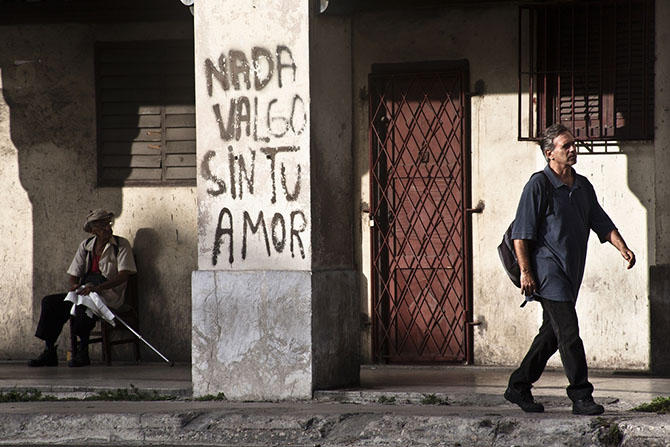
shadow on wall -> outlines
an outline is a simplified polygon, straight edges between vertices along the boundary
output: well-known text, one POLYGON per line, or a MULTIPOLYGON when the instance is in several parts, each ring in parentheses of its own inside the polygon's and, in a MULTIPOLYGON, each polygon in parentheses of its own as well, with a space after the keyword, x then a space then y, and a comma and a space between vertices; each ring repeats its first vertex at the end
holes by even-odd
MULTIPOLYGON (((0 64, 2 76, 2 91, 10 112, 10 136, 18 155, 19 177, 32 205, 32 221, 33 233, 33 321, 39 316, 41 298, 47 294, 56 292, 66 287, 66 272, 78 244, 88 236, 82 229, 87 212, 95 208, 104 207, 119 216, 123 213, 121 188, 96 188, 97 180, 95 79, 93 66, 94 38, 80 28, 68 35, 73 28, 62 29, 51 27, 18 32, 12 27, 5 34, 6 45, 0 45, 0 64)), ((69 344, 61 339, 61 350, 69 344)), ((27 341, 26 350, 32 349, 27 341)))
POLYGON ((628 187, 646 209, 647 221, 646 229, 639 229, 646 232, 647 247, 630 247, 634 251, 647 250, 648 256, 647 265, 638 264, 636 268, 648 269, 649 297, 649 329, 650 351, 650 369, 652 373, 662 375, 670 375, 670 339, 667 332, 670 327, 670 265, 656 265, 655 254, 659 239, 657 236, 655 203, 661 203, 662 198, 658 194, 657 181, 654 175, 649 176, 655 162, 654 150, 654 143, 644 143, 640 144, 620 142, 621 153, 626 154, 628 187))
MULTIPOLYGON (((185 320, 188 326, 179 330, 190 330, 190 315, 171 315, 170 306, 166 306, 165 300, 168 296, 161 282, 154 279, 161 277, 161 273, 157 267, 157 260, 160 258, 163 246, 159 233, 151 228, 141 228, 136 232, 133 250, 136 258, 137 270, 138 304, 139 309, 140 325, 146 327, 147 331, 141 333, 149 342, 161 352, 170 356, 170 352, 180 343, 173 334, 178 325, 182 325, 185 320), (161 328, 171 328, 164 331, 149 330, 149 326, 161 328), (161 334, 160 339, 156 334, 161 334)), ((146 361, 161 361, 152 351, 141 343, 142 359, 146 361)), ((123 355, 131 355, 129 351, 123 355)))
MULTIPOLYGON (((41 345, 32 335, 39 315, 42 296, 64 289, 67 284, 66 272, 79 243, 89 236, 83 229, 84 219, 91 209, 103 207, 122 217, 123 229, 119 226, 114 230, 134 243, 140 270, 140 299, 145 300, 140 309, 140 333, 152 340, 159 336, 172 350, 165 353, 176 361, 188 361, 190 357, 190 273, 195 267, 196 244, 194 240, 195 194, 193 190, 160 188, 135 188, 116 186, 99 186, 99 175, 106 175, 107 184, 122 185, 128 177, 143 174, 142 169, 151 168, 153 175, 162 169, 161 155, 156 155, 157 130, 161 129, 161 115, 149 112, 164 104, 156 91, 165 88, 158 75, 138 80, 146 71, 133 60, 125 59, 126 50, 135 51, 134 44, 127 44, 123 51, 97 55, 100 62, 104 56, 108 71, 97 74, 106 76, 101 96, 96 94, 96 40, 118 41, 116 29, 129 29, 123 38, 151 42, 155 39, 192 39, 192 21, 178 23, 113 25, 55 24, 35 26, 3 26, 0 42, 0 92, 9 109, 9 135, 4 131, 0 145, 11 149, 5 159, 17 158, 18 168, 9 163, 2 168, 18 170, 20 186, 12 185, 12 178, 0 178, 0 189, 5 184, 24 190, 28 197, 22 196, 21 206, 32 206, 32 217, 26 211, 14 226, 33 229, 32 252, 8 254, 5 270, 15 269, 18 273, 6 272, 2 278, 29 278, 24 270, 31 269, 31 279, 24 279, 20 293, 6 293, 0 303, 8 309, 7 315, 20 320, 21 329, 5 329, 0 338, 0 354, 5 358, 25 358, 33 355, 41 345), (104 98, 111 106, 104 113, 105 141, 105 172, 99 172, 96 98, 104 98), (32 294, 32 316, 26 306, 17 305, 32 294), (192 215, 183 205, 194 205, 192 215), (166 212, 166 207, 174 207, 173 214, 166 212), (11 259, 20 259, 22 263, 12 263, 11 259)), ((173 95, 192 90, 192 62, 175 64, 186 73, 175 77, 184 84, 179 91, 166 90, 173 95)), ((66 333, 59 343, 62 352, 69 344, 66 333)), ((6 245, 21 248, 22 241, 9 240, 6 245)), ((0 234, 4 238, 17 238, 8 232, 0 234)))

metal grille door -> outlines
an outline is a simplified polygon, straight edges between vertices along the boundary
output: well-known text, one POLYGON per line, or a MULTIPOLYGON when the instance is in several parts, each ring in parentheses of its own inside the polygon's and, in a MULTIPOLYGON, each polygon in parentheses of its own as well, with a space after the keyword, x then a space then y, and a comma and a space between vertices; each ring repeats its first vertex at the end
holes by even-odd
POLYGON ((467 283, 466 229, 465 210, 466 202, 464 122, 464 73, 458 70, 445 72, 370 75, 371 176, 372 201, 370 213, 372 228, 373 311, 374 353, 378 361, 401 362, 463 362, 468 360, 467 307, 466 297, 467 283))

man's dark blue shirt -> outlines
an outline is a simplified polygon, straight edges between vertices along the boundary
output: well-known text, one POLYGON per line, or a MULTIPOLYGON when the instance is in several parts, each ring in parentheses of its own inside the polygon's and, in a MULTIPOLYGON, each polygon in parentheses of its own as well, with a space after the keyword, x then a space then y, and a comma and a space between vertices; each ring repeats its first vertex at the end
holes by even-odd
POLYGON ((550 187, 543 175, 535 175, 528 181, 522 193, 511 234, 512 239, 522 239, 536 241, 531 246, 531 265, 537 284, 536 296, 555 301, 576 301, 584 272, 588 240, 591 228, 597 234, 601 242, 606 242, 607 235, 616 228, 612 221, 599 204, 592 184, 583 176, 579 175, 573 170, 574 180, 572 188, 563 183, 547 164, 543 172, 549 180, 550 187), (543 200, 551 200, 551 205, 543 205, 543 200), (547 216, 539 216, 546 209, 547 216), (549 187, 550 191, 544 192, 549 187))

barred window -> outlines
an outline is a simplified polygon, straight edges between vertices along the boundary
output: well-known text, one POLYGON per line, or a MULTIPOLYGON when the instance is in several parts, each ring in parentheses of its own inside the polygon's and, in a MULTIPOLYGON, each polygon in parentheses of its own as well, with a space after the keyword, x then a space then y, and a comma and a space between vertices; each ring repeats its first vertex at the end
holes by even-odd
POLYGON ((654 0, 594 0, 588 1, 525 5, 520 7, 519 36, 519 140, 534 140, 551 124, 559 122, 572 130, 577 139, 595 141, 653 140, 654 76, 654 0))
POLYGON ((99 43, 96 47, 96 79, 98 134, 98 182, 100 186, 125 185, 195 185, 196 173, 194 64, 193 41, 141 41, 143 42, 99 43))

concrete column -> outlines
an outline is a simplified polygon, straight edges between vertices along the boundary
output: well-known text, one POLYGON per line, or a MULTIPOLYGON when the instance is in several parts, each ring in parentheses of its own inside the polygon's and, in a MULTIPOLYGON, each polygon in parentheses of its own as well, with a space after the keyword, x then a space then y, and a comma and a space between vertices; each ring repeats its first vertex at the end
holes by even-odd
POLYGON ((195 40, 198 182, 198 269, 192 276, 192 376, 195 395, 224 393, 230 399, 289 399, 310 398, 314 389, 349 385, 358 381, 358 306, 353 261, 352 212, 350 32, 347 19, 323 19, 311 14, 309 0, 253 0, 246 2, 199 0, 195 6, 195 40))
POLYGON ((667 168, 670 164, 670 109, 666 106, 670 100, 670 91, 666 86, 670 78, 670 50, 666 43, 670 41, 670 31, 667 26, 670 22, 670 2, 655 2, 655 9, 655 52, 655 106, 654 115, 655 134, 653 168, 644 175, 654 178, 654 208, 649 210, 649 217, 654 220, 648 225, 650 242, 649 267, 649 279, 650 283, 649 304, 650 330, 649 336, 651 372, 666 375, 670 373, 670 339, 667 335, 670 322, 670 234, 667 230, 670 226, 670 184, 665 180, 667 176, 667 168))

